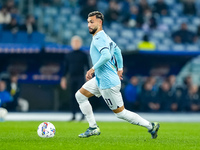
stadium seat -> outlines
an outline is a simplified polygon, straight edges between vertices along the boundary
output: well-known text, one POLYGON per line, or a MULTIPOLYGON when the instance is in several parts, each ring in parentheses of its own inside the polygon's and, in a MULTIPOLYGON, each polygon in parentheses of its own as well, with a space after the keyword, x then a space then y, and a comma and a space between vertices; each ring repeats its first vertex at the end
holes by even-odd
POLYGON ((171 28, 171 33, 172 33, 180 29, 180 24, 174 24, 171 28))
POLYGON ((73 35, 73 32, 70 30, 66 30, 63 32, 63 36, 64 40, 70 40, 73 35))
POLYGON ((75 24, 71 22, 68 22, 65 26, 67 30, 77 30, 78 26, 78 24, 75 24))
POLYGON ((150 38, 150 42, 152 42, 157 45, 160 44, 160 40, 156 38, 150 38))
POLYGON ((64 15, 67 16, 71 14, 72 10, 70 8, 62 7, 60 10, 60 15, 64 15))
POLYGON ((200 47, 197 45, 192 44, 188 44, 186 47, 186 50, 189 51, 200 51, 200 47))
POLYGON ((126 51, 133 51, 137 49, 137 45, 133 44, 135 43, 131 43, 126 46, 126 51))
POLYGON ((151 32, 153 33, 151 34, 153 38, 160 39, 164 39, 165 37, 165 33, 163 32, 157 31, 159 30, 155 30, 151 32))
POLYGON ((174 19, 171 17, 162 17, 161 22, 161 23, 165 24, 170 27, 173 25, 174 25, 174 19))
POLYGON ((14 43, 16 39, 16 34, 14 34, 8 31, 9 32, 5 31, 1 33, 1 43, 14 43))
POLYGON ((137 38, 141 39, 144 35, 144 31, 142 30, 135 30, 135 34, 136 38, 137 38))
POLYGON ((173 43, 172 39, 170 38, 166 38, 162 39, 162 40, 161 44, 162 42, 161 46, 162 44, 167 45, 172 45, 173 43))
POLYGON ((166 44, 158 44, 156 49, 159 51, 169 51, 170 50, 170 46, 166 44))
POLYGON ((170 11, 170 16, 173 17, 178 17, 179 15, 179 14, 176 10, 172 9, 170 11))
POLYGON ((89 38, 88 36, 85 40, 84 38, 84 45, 89 47, 91 43, 92 39, 91 35, 89 38))
POLYGON ((83 29, 78 29, 80 30, 75 31, 75 35, 77 35, 83 38, 87 38, 87 37, 89 33, 88 31, 83 29))
POLYGON ((33 32, 32 34, 28 35, 30 40, 30 44, 31 43, 44 44, 45 36, 44 34, 37 32, 33 32))
POLYGON ((123 38, 118 38, 116 42, 121 49, 124 50, 125 50, 126 46, 127 44, 128 46, 129 42, 127 39, 123 38))
POLYGON ((122 38, 127 38, 125 39, 133 40, 134 38, 134 34, 132 30, 120 30, 120 34, 122 38))
POLYGON ((110 28, 114 30, 119 30, 123 29, 122 25, 118 24, 120 23, 113 22, 110 24, 110 28))
POLYGON ((188 17, 182 17, 178 16, 180 17, 175 18, 176 24, 180 24, 179 25, 183 23, 187 23, 188 25, 189 21, 188 17))
POLYGON ((44 15, 46 15, 52 17, 56 17, 58 14, 58 12, 56 8, 54 7, 46 7, 44 10, 44 15))
POLYGON ((185 45, 183 44, 176 44, 172 45, 172 50, 175 51, 185 51, 186 49, 185 45))
POLYGON ((168 6, 170 6, 174 5, 176 0, 167 0, 165 1, 168 6))
POLYGON ((200 18, 198 17, 192 17, 191 20, 192 24, 196 26, 199 26, 200 24, 200 18))
POLYGON ((112 38, 118 37, 119 36, 117 32, 113 30, 107 30, 106 33, 112 38))
POLYGON ((179 13, 179 17, 182 13, 183 11, 183 5, 180 3, 176 3, 176 4, 171 6, 171 10, 172 9, 177 12, 178 15, 179 13))
POLYGON ((54 23, 66 24, 68 21, 67 17, 63 15, 60 16, 56 18, 54 23))
POLYGON ((148 4, 154 4, 156 1, 157 0, 147 0, 148 4))
POLYGON ((16 33, 16 41, 14 42, 19 43, 28 43, 29 42, 28 37, 28 36, 27 32, 20 32, 16 33))
POLYGON ((134 39, 132 40, 134 41, 130 41, 130 43, 134 43, 136 46, 140 43, 138 42, 141 42, 141 40, 136 38, 134 39))
POLYGON ((70 16, 70 20, 72 23, 76 23, 80 24, 81 22, 81 18, 77 15, 72 15, 70 16))
POLYGON ((108 8, 108 6, 106 2, 102 1, 98 1, 98 8, 104 15, 104 13, 108 8))
POLYGON ((43 15, 42 8, 40 7, 36 7, 32 10, 34 11, 34 16, 37 18, 41 17, 43 15))
POLYGON ((53 31, 55 33, 59 33, 60 30, 62 26, 63 25, 59 22, 55 22, 53 26, 52 32, 53 31))
POLYGON ((88 27, 87 22, 81 22, 80 28, 81 27, 83 29, 88 30, 88 27))
POLYGON ((49 16, 47 16, 45 15, 43 19, 43 24, 44 26, 48 26, 53 23, 53 18, 49 16))
POLYGON ((196 26, 192 24, 188 24, 188 30, 189 30, 195 33, 197 32, 197 26, 196 26))

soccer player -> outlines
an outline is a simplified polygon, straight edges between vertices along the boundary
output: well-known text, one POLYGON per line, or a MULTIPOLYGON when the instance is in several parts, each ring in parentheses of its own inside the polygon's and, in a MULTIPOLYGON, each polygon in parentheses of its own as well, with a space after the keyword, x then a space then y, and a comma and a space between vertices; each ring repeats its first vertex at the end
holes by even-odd
POLYGON ((102 13, 98 11, 95 11, 88 14, 88 25, 89 31, 93 36, 92 42, 90 48, 90 55, 92 60, 93 66, 86 74, 86 78, 87 82, 81 87, 81 89, 76 92, 75 96, 82 112, 85 116, 89 124, 89 128, 83 133, 78 136, 82 138, 88 137, 94 135, 100 135, 100 128, 98 127, 94 117, 93 111, 91 105, 87 99, 95 95, 98 97, 102 96, 108 106, 114 113, 118 118, 128 121, 129 123, 145 127, 147 128, 153 139, 157 137, 157 133, 160 125, 156 122, 152 123, 144 119, 137 114, 128 110, 124 108, 123 100, 120 92, 121 84, 123 69, 123 62, 121 52, 119 48, 103 30, 102 28, 104 17, 102 13), (95 74, 95 77, 92 75, 95 74))

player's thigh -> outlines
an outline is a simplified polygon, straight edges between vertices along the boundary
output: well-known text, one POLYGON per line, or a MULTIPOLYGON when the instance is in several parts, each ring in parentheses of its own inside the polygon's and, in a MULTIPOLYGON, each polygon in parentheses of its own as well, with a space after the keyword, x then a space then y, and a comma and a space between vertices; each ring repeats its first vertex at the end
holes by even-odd
POLYGON ((100 90, 101 93, 103 98, 108 106, 111 110, 115 110, 123 106, 124 106, 124 104, 120 90, 121 86, 122 85, 118 85, 109 89, 100 90))
POLYGON ((101 95, 101 94, 98 87, 96 83, 96 81, 95 77, 85 83, 82 87, 84 89, 88 91, 97 97, 100 97, 101 95))

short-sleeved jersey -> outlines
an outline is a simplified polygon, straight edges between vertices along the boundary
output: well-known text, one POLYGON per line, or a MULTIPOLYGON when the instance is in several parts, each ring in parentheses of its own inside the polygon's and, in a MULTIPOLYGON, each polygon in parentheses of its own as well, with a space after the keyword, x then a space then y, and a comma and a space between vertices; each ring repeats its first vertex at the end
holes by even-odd
POLYGON ((115 86, 120 84, 120 80, 118 75, 117 74, 117 68, 114 53, 116 47, 117 47, 116 45, 106 33, 102 30, 93 36, 93 39, 90 46, 90 54, 92 61, 93 65, 100 59, 101 55, 101 51, 105 50, 109 50, 109 51, 111 55, 111 59, 101 66, 95 70, 95 74, 98 87, 101 89, 107 89, 115 86))

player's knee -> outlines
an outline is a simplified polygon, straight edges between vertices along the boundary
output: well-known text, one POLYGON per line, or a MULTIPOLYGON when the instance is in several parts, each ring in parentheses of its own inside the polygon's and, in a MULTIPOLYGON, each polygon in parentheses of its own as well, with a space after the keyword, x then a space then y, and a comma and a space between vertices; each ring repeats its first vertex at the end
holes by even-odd
POLYGON ((75 95, 76 99, 79 104, 83 103, 89 99, 81 93, 80 92, 79 90, 78 90, 75 95))
POLYGON ((124 110, 118 113, 114 113, 116 117, 120 119, 124 119, 126 115, 127 111, 125 108, 124 110))

